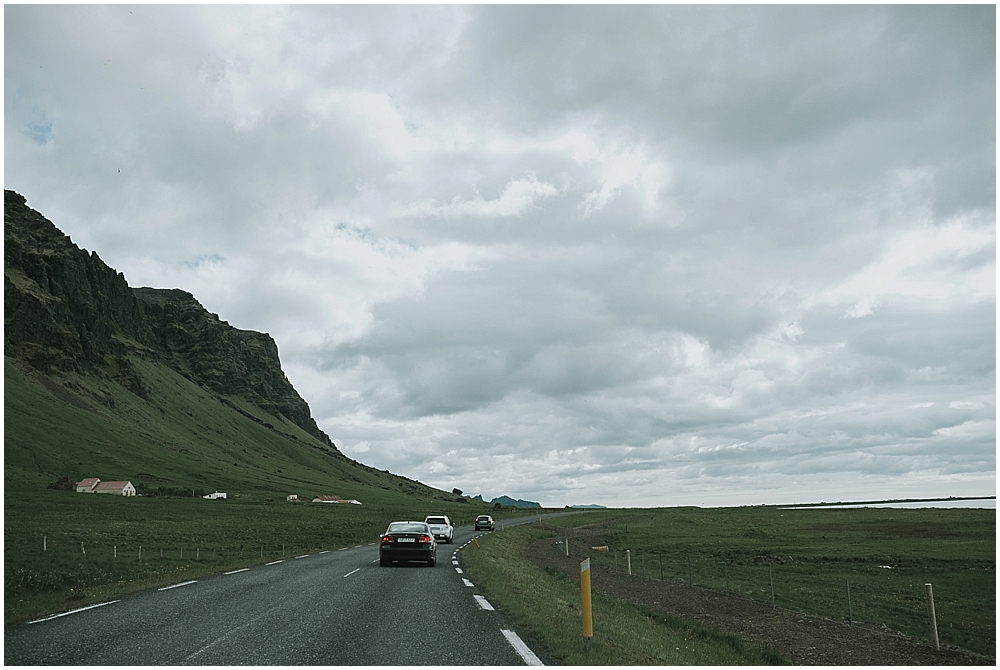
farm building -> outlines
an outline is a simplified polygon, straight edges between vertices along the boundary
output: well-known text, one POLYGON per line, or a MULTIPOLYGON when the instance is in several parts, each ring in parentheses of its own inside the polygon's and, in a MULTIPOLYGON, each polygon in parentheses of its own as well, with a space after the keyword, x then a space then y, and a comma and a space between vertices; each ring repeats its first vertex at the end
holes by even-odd
POLYGON ((213 492, 215 493, 208 494, 203 496, 204 499, 214 500, 219 499, 227 499, 227 493, 223 492, 213 492))
POLYGON ((76 492, 87 493, 93 493, 96 485, 100 483, 100 478, 86 478, 76 484, 76 492))
POLYGON ((93 493, 100 493, 131 497, 136 495, 136 488, 128 481, 112 481, 110 482, 98 482, 93 488, 93 493))
POLYGON ((359 501, 351 499, 352 500, 343 499, 336 495, 321 495, 315 497, 311 502, 318 503, 337 503, 354 504, 361 505, 359 501))
POLYGON ((286 499, 287 502, 300 502, 299 498, 298 498, 297 494, 289 494, 286 499))

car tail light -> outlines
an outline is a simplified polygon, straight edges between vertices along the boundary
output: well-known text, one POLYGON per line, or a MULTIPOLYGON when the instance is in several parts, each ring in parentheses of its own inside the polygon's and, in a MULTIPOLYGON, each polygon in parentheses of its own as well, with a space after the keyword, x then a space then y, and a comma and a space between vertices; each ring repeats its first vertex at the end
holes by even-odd
POLYGON ((420 543, 428 543, 432 542, 432 537, 428 535, 421 535, 418 539, 419 544, 420 543))
POLYGON ((384 544, 393 542, 392 541, 392 537, 388 535, 384 535, 383 537, 382 535, 381 542, 384 544))

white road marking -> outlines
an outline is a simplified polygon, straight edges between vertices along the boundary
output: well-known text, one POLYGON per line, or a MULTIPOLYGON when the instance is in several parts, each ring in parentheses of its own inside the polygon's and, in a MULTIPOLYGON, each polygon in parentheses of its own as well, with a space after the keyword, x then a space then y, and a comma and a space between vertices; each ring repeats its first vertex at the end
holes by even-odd
POLYGON ((359 571, 360 569, 361 568, 356 568, 356 569, 344 575, 345 578, 359 571))
POLYGON ((462 574, 463 572, 461 568, 457 567, 455 569, 457 573, 462 574))
POLYGON ((158 588, 158 591, 163 591, 184 586, 191 584, 196 583, 197 580, 190 580, 184 582, 164 587, 158 588))
POLYGON ((285 561, 283 560, 285 559, 281 559, 268 563, 264 564, 267 566, 278 564, 285 561))
POLYGON ((325 550, 318 553, 322 554, 329 553, 330 550, 325 550))
POLYGON ((459 561, 455 560, 453 560, 452 563, 454 565, 460 565, 459 561))
POLYGON ((470 587, 474 587, 474 585, 472 582, 465 578, 463 578, 463 583, 464 581, 465 586, 470 587))
POLYGON ((494 611, 494 607, 485 599, 487 598, 477 594, 473 596, 483 610, 494 611))
POLYGON ((306 555, 296 556, 295 559, 300 559, 305 558, 310 556, 307 553, 306 555))
POLYGON ((338 551, 342 551, 347 549, 347 547, 344 547, 337 550, 338 551))
POLYGON ((249 568, 242 568, 244 569, 239 569, 227 572, 223 574, 230 575, 249 570, 249 568))
POLYGON ((69 611, 53 615, 40 619, 28 622, 28 625, 42 622, 61 617, 66 616, 87 610, 96 608, 120 602, 120 599, 107 602, 83 607, 69 611))
POLYGON ((515 632, 503 628, 501 631, 508 641, 522 658, 528 666, 540 666, 544 665, 540 660, 520 638, 515 632))

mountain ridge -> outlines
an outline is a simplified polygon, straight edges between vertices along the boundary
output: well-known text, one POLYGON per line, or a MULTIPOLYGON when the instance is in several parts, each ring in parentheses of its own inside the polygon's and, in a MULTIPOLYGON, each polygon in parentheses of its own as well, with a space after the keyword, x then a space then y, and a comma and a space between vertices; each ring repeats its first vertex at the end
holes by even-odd
POLYGON ((39 212, 30 208, 22 195, 4 190, 4 240, 5 356, 23 361, 42 374, 75 372, 97 374, 148 401, 150 390, 134 366, 135 356, 160 361, 200 386, 222 396, 236 396, 272 415, 284 417, 342 457, 332 440, 316 424, 307 405, 282 372, 276 342, 266 333, 236 329, 204 308, 191 293, 178 289, 130 288, 123 274, 107 266, 95 252, 86 253, 39 212))

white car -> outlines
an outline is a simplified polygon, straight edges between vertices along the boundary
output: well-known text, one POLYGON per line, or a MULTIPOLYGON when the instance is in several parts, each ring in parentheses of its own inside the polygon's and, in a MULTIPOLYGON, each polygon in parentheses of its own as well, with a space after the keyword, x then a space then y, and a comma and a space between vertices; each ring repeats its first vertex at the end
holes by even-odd
POLYGON ((430 528, 435 539, 448 543, 453 543, 453 538, 454 528, 447 516, 427 516, 424 521, 430 528))

